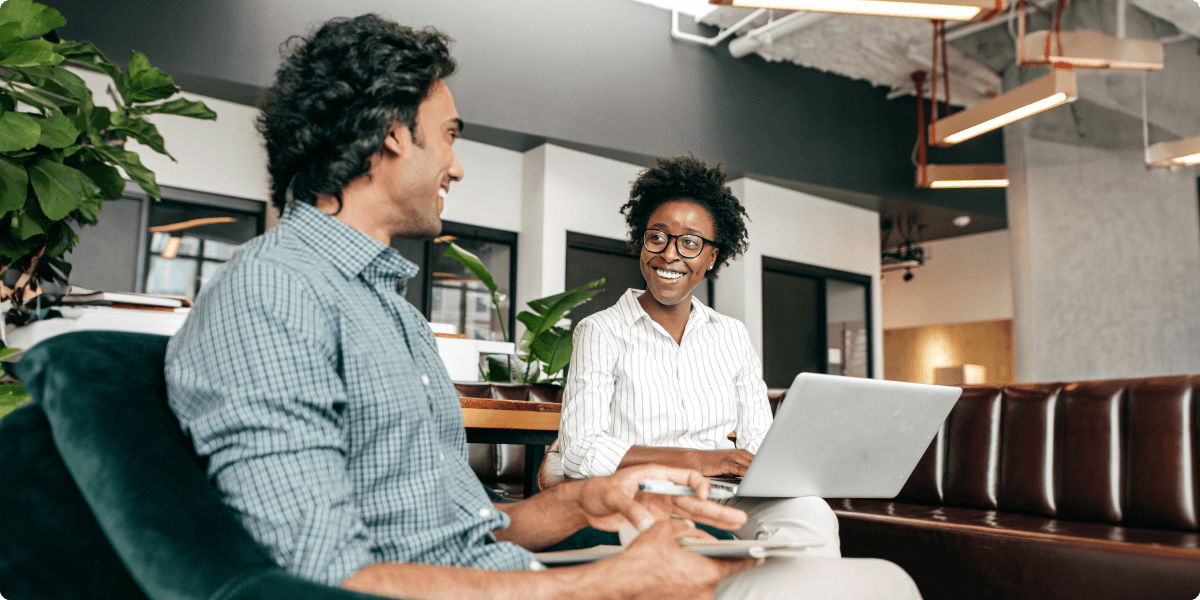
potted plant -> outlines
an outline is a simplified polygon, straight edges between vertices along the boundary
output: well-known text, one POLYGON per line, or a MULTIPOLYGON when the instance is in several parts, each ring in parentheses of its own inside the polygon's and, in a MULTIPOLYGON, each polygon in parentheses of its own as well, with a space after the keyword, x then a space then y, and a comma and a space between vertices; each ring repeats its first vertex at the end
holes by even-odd
MULTIPOLYGON (((485 381, 509 382, 514 381, 529 384, 561 384, 564 378, 562 372, 570 360, 573 349, 571 331, 557 325, 571 309, 587 301, 601 291, 605 280, 602 278, 564 292, 528 302, 529 310, 518 312, 517 319, 527 327, 517 347, 517 365, 508 365, 492 358, 488 359, 489 369, 481 374, 485 381)), ((494 309, 499 317, 502 337, 509 339, 504 328, 497 286, 490 272, 476 256, 451 242, 444 255, 457 260, 480 280, 490 292, 494 309)))
MULTIPOLYGON (((57 41, 53 31, 67 23, 58 10, 27 0, 8 0, 0 6, 0 313, 7 322, 20 324, 31 318, 30 304, 43 293, 43 283, 67 283, 71 268, 65 257, 80 241, 74 228, 95 224, 104 200, 119 200, 126 183, 121 170, 157 201, 161 195, 154 173, 142 164, 137 153, 125 147, 130 138, 168 157, 162 135, 145 116, 160 113, 214 121, 217 114, 200 102, 174 97, 180 90, 168 75, 150 65, 144 53, 132 52, 126 71, 110 61, 90 42, 57 41), (63 64, 78 65, 104 73, 112 82, 107 90, 116 110, 97 105, 84 81, 63 64)), ((0 382, 0 400, 23 391, 16 382, 0 382)), ((0 323, 0 343, 5 329, 0 323)))

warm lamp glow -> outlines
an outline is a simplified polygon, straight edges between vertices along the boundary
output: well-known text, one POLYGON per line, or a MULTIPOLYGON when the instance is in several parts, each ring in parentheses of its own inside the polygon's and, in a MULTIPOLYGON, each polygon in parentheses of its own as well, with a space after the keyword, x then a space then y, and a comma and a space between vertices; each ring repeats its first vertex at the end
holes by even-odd
POLYGON ((1004 164, 966 164, 962 165, 928 165, 918 169, 917 178, 917 187, 933 189, 989 188, 1006 187, 1010 184, 1004 164))
POLYGON ((1025 38, 1025 61, 1021 64, 1028 66, 1067 65, 1082 68, 1136 71, 1156 71, 1164 68, 1164 54, 1162 42, 1112 37, 1097 31, 1081 30, 1060 33, 1058 39, 1051 38, 1051 31, 1042 30, 1028 34, 1025 38))
POLYGON ((929 126, 929 138, 932 144, 939 146, 950 146, 1059 105, 1074 101, 1077 97, 1075 72, 1071 69, 1054 69, 1050 74, 991 99, 936 121, 929 126))
POLYGON ((170 237, 167 242, 166 245, 161 253, 162 258, 167 259, 175 259, 182 242, 182 238, 178 237, 170 237))
POLYGON ((1006 0, 710 0, 711 4, 733 6, 837 13, 920 18, 924 19, 966 21, 989 18, 1007 8, 1006 0))
POLYGON ((1147 148, 1145 154, 1147 167, 1185 167, 1200 164, 1200 136, 1169 142, 1163 142, 1152 145, 1147 148))

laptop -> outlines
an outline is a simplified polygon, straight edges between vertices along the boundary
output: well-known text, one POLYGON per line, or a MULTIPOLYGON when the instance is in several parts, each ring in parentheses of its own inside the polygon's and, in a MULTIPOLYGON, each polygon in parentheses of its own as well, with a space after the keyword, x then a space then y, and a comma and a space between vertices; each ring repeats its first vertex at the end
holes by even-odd
POLYGON ((898 494, 962 393, 960 388, 806 373, 797 375, 744 478, 710 478, 713 486, 729 490, 739 496, 763 497, 890 498, 898 494))

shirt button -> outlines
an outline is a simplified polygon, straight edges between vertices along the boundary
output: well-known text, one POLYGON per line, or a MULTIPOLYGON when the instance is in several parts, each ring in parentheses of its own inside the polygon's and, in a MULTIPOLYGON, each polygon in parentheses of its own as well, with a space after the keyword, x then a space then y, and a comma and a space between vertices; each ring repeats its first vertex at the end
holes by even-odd
POLYGON ((439 459, 442 461, 446 460, 445 459, 444 453, 439 453, 439 459))
POLYGON ((425 386, 429 386, 430 384, 430 379, 428 375, 423 374, 421 377, 422 382, 425 386))
POLYGON ((479 516, 483 518, 488 518, 491 514, 491 510, 487 508, 482 508, 479 512, 479 516))

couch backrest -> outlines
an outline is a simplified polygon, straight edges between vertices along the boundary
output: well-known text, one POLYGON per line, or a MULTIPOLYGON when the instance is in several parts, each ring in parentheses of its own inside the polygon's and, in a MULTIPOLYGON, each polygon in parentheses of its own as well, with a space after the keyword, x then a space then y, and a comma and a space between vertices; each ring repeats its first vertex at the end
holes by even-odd
POLYGON ((1199 375, 1122 380, 1090 381, 1065 384, 1017 384, 998 386, 964 386, 963 395, 897 498, 962 506, 1025 512, 1063 519, 1168 529, 1200 530, 1200 421, 1196 415, 1200 402, 1199 375))

